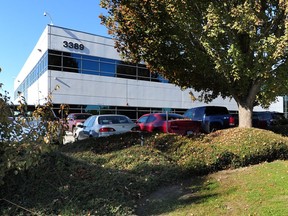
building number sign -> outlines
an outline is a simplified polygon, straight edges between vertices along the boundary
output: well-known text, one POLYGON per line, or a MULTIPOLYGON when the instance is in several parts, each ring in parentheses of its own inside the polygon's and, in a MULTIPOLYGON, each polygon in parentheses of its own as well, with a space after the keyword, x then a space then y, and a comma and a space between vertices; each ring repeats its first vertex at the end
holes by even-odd
POLYGON ((78 49, 76 50, 80 49, 78 50, 84 50, 84 45, 82 44, 76 43, 65 41, 63 41, 63 47, 67 48, 78 49))

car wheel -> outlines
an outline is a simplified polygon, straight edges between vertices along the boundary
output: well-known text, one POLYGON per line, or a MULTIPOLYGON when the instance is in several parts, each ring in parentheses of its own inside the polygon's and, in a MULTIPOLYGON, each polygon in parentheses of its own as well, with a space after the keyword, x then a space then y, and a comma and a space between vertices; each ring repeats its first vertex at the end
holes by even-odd
POLYGON ((209 130, 210 133, 213 132, 223 129, 221 127, 221 125, 217 124, 211 124, 210 127, 210 132, 209 130))

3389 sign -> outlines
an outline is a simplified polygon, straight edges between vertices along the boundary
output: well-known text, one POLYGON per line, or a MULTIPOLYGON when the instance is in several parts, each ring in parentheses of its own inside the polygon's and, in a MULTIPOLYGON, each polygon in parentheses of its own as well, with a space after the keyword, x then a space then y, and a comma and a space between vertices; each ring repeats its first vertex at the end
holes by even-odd
POLYGON ((84 45, 83 44, 75 43, 67 41, 63 41, 63 47, 67 48, 78 49, 76 50, 80 49, 78 50, 84 50, 84 45))

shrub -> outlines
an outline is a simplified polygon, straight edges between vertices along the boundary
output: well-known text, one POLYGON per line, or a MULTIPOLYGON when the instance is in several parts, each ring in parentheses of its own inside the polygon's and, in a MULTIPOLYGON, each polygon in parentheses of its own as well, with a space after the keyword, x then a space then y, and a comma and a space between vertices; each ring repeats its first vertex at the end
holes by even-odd
POLYGON ((0 135, 1 139, 0 152, 0 185, 4 183, 3 180, 7 172, 12 171, 16 174, 21 170, 25 170, 32 166, 37 165, 41 158, 41 154, 54 150, 57 146, 63 139, 64 131, 61 122, 56 119, 51 119, 51 116, 47 110, 52 110, 52 104, 49 100, 43 107, 37 107, 33 113, 33 118, 27 116, 27 104, 24 97, 20 97, 19 104, 16 109, 19 111, 20 115, 14 117, 14 112, 9 108, 14 106, 9 100, 10 98, 6 91, 4 95, 0 94, 0 107, 2 112, 0 112, 0 135))
POLYGON ((232 129, 220 130, 205 136, 193 137, 192 138, 179 136, 172 134, 158 134, 151 136, 149 145, 167 154, 171 158, 176 161, 186 175, 201 175, 220 170, 250 165, 260 163, 266 161, 271 161, 279 159, 288 159, 288 139, 270 131, 252 128, 245 129, 243 128, 234 128, 232 129))

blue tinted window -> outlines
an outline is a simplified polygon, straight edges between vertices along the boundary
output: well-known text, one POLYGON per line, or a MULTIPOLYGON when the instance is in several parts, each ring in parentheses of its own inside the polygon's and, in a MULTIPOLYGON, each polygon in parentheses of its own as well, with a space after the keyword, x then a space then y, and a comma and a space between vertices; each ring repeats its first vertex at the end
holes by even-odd
POLYGON ((99 62, 95 61, 87 60, 82 60, 82 68, 83 70, 87 69, 97 71, 99 71, 99 62))
POLYGON ((31 84, 35 81, 37 80, 37 69, 34 69, 31 75, 31 79, 30 80, 32 83, 31 84))
POLYGON ((99 58, 100 62, 110 63, 117 64, 118 61, 111 59, 103 58, 99 58))
POLYGON ((114 76, 116 71, 115 70, 115 64, 107 63, 105 63, 101 62, 100 65, 100 74, 106 76, 114 76))

